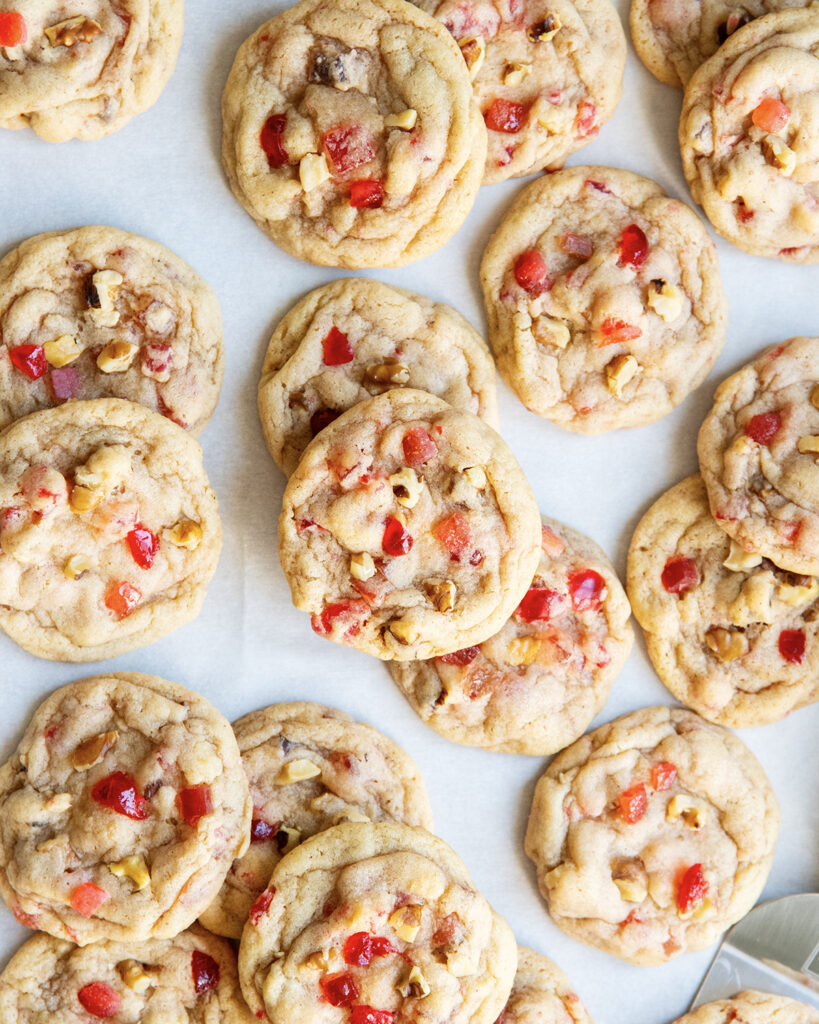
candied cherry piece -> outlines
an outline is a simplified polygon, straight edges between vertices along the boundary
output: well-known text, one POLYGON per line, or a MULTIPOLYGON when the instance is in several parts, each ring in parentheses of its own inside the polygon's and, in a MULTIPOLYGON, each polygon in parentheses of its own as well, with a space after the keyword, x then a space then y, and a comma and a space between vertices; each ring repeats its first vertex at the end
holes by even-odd
POLYGON ((275 889, 265 889, 257 898, 253 904, 249 912, 249 920, 252 925, 257 925, 263 916, 267 913, 275 895, 275 889))
POLYGON ((786 126, 791 116, 791 111, 785 103, 773 97, 765 97, 752 112, 752 121, 755 126, 768 133, 776 133, 786 126))
POLYGON ((677 893, 677 907, 684 913, 691 909, 691 907, 703 900, 709 889, 708 883, 704 877, 701 864, 697 863, 686 869, 679 881, 677 893))
POLYGON ((423 427, 412 427, 404 435, 402 439, 402 447, 405 461, 408 466, 413 468, 423 465, 438 454, 438 448, 429 433, 423 427))
POLYGON ((142 524, 138 523, 127 535, 127 541, 134 561, 143 569, 147 569, 151 567, 159 547, 159 539, 155 534, 142 524))
POLYGON ((315 436, 341 415, 340 411, 328 409, 318 409, 310 418, 310 427, 312 435, 315 436))
POLYGON ((375 1009, 368 1005, 359 1005, 351 1008, 350 1024, 393 1024, 395 1014, 391 1011, 375 1009))
POLYGON ((782 423, 780 414, 775 411, 753 415, 745 427, 745 434, 757 443, 763 445, 768 445, 778 432, 782 423))
POLYGON ((60 368, 53 368, 50 375, 50 383, 54 397, 59 401, 65 401, 77 397, 80 391, 80 379, 78 371, 72 366, 60 368))
POLYGON ((578 611, 599 610, 606 588, 605 579, 595 570, 588 569, 574 573, 569 577, 568 584, 573 606, 578 611))
POLYGON ((312 616, 311 623, 313 629, 318 635, 326 636, 331 633, 337 621, 344 629, 343 636, 348 637, 355 637, 360 631, 363 620, 369 615, 369 606, 363 598, 332 603, 326 606, 321 613, 312 616))
POLYGON ((114 584, 105 596, 105 606, 120 619, 130 615, 140 602, 142 595, 138 589, 126 581, 122 581, 114 584))
POLYGON ((376 153, 373 135, 361 125, 336 126, 322 136, 322 144, 326 154, 337 174, 344 174, 373 160, 376 153))
POLYGON ((116 1015, 120 1008, 122 999, 119 993, 110 986, 103 982, 93 982, 79 990, 78 999, 85 1010, 92 1015, 99 1018, 107 1019, 116 1015))
POLYGON ((452 664, 460 667, 464 667, 472 662, 480 652, 480 647, 473 646, 440 656, 438 660, 446 664, 452 664))
POLYGON ((599 348, 611 344, 624 343, 638 338, 642 335, 642 331, 638 326, 631 325, 619 318, 610 317, 603 320, 600 326, 600 331, 602 338, 599 348))
POLYGON ((373 936, 366 932, 358 932, 349 936, 343 944, 342 952, 345 962, 349 965, 367 967, 373 958, 386 956, 397 951, 385 937, 373 936))
POLYGON ((32 380, 40 379, 48 369, 48 363, 42 346, 31 344, 23 344, 9 350, 9 357, 13 365, 21 372, 32 380))
POLYGON ((661 581, 664 588, 668 593, 683 594, 697 586, 700 580, 699 570, 694 560, 685 556, 673 556, 667 560, 661 575, 661 581))
POLYGON ((349 1007, 359 998, 359 990, 354 978, 349 972, 339 972, 334 974, 325 976, 320 979, 319 984, 325 1001, 336 1007, 349 1007))
POLYGON ((71 891, 70 900, 71 907, 85 918, 90 918, 100 906, 110 898, 108 892, 91 882, 86 882, 71 891))
POLYGON ((522 104, 497 97, 484 112, 484 117, 486 125, 489 130, 510 134, 519 132, 525 122, 528 112, 527 107, 522 104))
POLYGON ((587 100, 583 100, 578 106, 576 120, 576 126, 578 134, 583 138, 597 131, 597 127, 595 123, 597 113, 595 104, 587 100))
POLYGON ((146 799, 140 792, 135 780, 128 774, 122 771, 115 771, 97 782, 92 788, 91 795, 96 802, 110 810, 134 820, 145 820, 148 816, 146 799))
POLYGON ((383 205, 384 195, 384 186, 382 181, 378 179, 360 179, 350 182, 350 206, 357 209, 366 208, 379 208, 383 205))
POLYGON ((260 818, 253 817, 251 824, 251 831, 250 833, 251 843, 257 843, 272 840, 275 836, 278 830, 278 825, 272 825, 260 818))
POLYGON ((199 950, 193 950, 191 960, 191 968, 195 991, 199 995, 217 988, 220 978, 220 968, 218 962, 211 956, 199 950))
POLYGON ((471 544, 471 532, 469 524, 463 515, 458 512, 454 512, 437 523, 433 528, 433 535, 448 549, 451 561, 459 561, 471 544))
POLYGON ((646 811, 648 803, 646 788, 644 783, 640 783, 621 793, 618 799, 618 812, 622 820, 627 824, 634 824, 641 820, 646 811))
POLYGON ((329 366, 335 366, 347 364, 353 360, 354 356, 353 350, 346 335, 333 325, 323 340, 322 345, 324 363, 329 366))
POLYGON ((637 225, 632 223, 623 230, 619 242, 619 262, 637 269, 643 265, 647 259, 649 248, 647 237, 642 229, 637 225))
POLYGON ((0 46, 7 47, 12 47, 26 43, 28 36, 26 23, 22 14, 15 11, 0 12, 0 46))
POLYGON ((212 813, 213 807, 210 786, 206 784, 201 784, 190 787, 186 787, 178 793, 178 802, 180 810, 185 821, 190 827, 195 827, 201 818, 212 813))
POLYGON ((516 282, 529 294, 535 296, 551 289, 552 283, 544 257, 537 249, 531 249, 519 255, 514 264, 514 274, 516 282))
POLYGON ((563 600, 562 595, 558 592, 545 587, 531 587, 527 592, 517 608, 516 613, 520 618, 529 623, 542 620, 548 620, 556 610, 558 610, 563 600))
POLYGON ((413 545, 413 539, 402 523, 393 516, 387 518, 382 540, 382 549, 386 554, 397 557, 408 554, 413 545))
POLYGON ((565 233, 561 239, 560 244, 561 250, 568 255, 574 256, 583 259, 587 259, 593 254, 593 244, 590 238, 572 233, 565 233))
POLYGON ((283 139, 288 117, 284 114, 274 114, 269 117, 262 128, 260 136, 261 146, 267 158, 269 166, 273 169, 277 169, 289 163, 289 157, 285 148, 283 139))
POLYGON ((677 770, 675 764, 668 762, 662 762, 651 767, 650 775, 652 788, 657 792, 663 791, 669 789, 672 785, 677 775, 677 770))
POLYGON ((786 661, 797 664, 801 664, 805 656, 806 640, 803 630, 793 629, 786 629, 781 631, 778 640, 778 648, 781 655, 786 661))

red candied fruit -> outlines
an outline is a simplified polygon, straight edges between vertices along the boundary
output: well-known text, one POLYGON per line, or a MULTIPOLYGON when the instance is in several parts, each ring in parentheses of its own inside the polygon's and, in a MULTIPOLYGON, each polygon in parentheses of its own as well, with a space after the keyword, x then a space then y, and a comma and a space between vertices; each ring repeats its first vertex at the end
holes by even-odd
POLYGON ((256 926, 269 909, 275 895, 275 889, 265 889, 257 898, 251 907, 249 914, 249 920, 252 926, 256 926))
POLYGON ((108 892, 90 881, 77 887, 70 893, 70 904, 74 910, 86 918, 90 918, 100 906, 110 898, 108 892))
POLYGON ((190 827, 195 827, 201 818, 213 812, 213 806, 210 786, 206 784, 199 784, 194 786, 185 788, 180 791, 177 798, 180 810, 185 821, 190 827))
POLYGON ((251 829, 250 833, 251 843, 257 843, 272 840, 275 836, 278 830, 278 825, 272 825, 260 818, 253 817, 251 824, 251 829))
POLYGON ((366 1005, 359 1005, 351 1008, 350 1024, 393 1024, 395 1014, 391 1011, 374 1009, 373 1007, 366 1005))
POLYGON ((677 770, 675 764, 668 762, 661 762, 651 767, 650 775, 652 788, 657 792, 663 791, 669 789, 672 785, 677 775, 677 770))
POLYGON ((366 208, 379 208, 383 205, 384 195, 384 186, 382 181, 378 179, 358 179, 350 182, 350 206, 357 209, 366 208))
POLYGON ((191 960, 191 968, 195 991, 198 996, 216 988, 220 979, 220 968, 218 962, 211 956, 199 950, 193 950, 191 960))
POLYGON ((141 592, 125 580, 114 584, 105 596, 105 606, 119 618, 127 617, 138 605, 142 597, 141 592))
POLYGON ((535 296, 551 289, 552 283, 544 257, 537 249, 524 251, 516 260, 514 266, 515 282, 529 294, 535 296))
POLYGON ((289 163, 289 157, 285 148, 283 139, 288 117, 284 114, 274 114, 268 118, 262 129, 260 137, 261 146, 267 157, 269 166, 273 169, 277 169, 289 163))
POLYGON ((128 774, 122 771, 116 771, 98 781, 92 788, 91 793, 92 798, 102 806, 134 820, 145 820, 148 816, 146 799, 140 792, 135 780, 128 774))
POLYGON ((698 569, 694 560, 685 556, 673 556, 667 560, 661 575, 661 581, 664 588, 668 593, 683 594, 698 585, 700 578, 698 569))
POLYGON ((333 128, 322 136, 323 148, 336 173, 343 174, 371 161, 374 157, 376 151, 372 134, 360 124, 333 128))
POLYGON ((382 549, 386 554, 397 557, 408 554, 413 545, 413 539, 402 523, 393 516, 387 518, 382 538, 382 549))
POLYGON ((128 544, 134 561, 143 569, 147 569, 151 567, 159 547, 159 539, 155 534, 142 524, 138 523, 127 535, 128 544))
POLYGON ((480 647, 473 646, 443 655, 437 659, 446 664, 451 664, 463 667, 471 663, 477 656, 480 652, 480 647))
POLYGON ((686 912, 693 906, 703 900, 709 889, 708 883, 704 877, 701 864, 697 863, 689 867, 682 875, 678 885, 677 896, 677 905, 680 911, 686 912))
POLYGON ((786 661, 797 664, 801 664, 805 656, 806 640, 803 630, 791 629, 781 630, 778 640, 778 648, 781 655, 786 661))
POLYGON ((745 434, 757 443, 763 445, 768 445, 780 429, 782 423, 780 414, 775 411, 753 415, 745 427, 745 434))
POLYGON ((79 990, 78 999, 85 1010, 92 1015, 99 1018, 107 1019, 116 1015, 120 1008, 122 999, 119 993, 110 986, 103 982, 93 982, 79 990))
POLYGON ((9 350, 9 357, 13 365, 21 372, 32 380, 40 379, 46 372, 48 368, 48 363, 42 346, 31 344, 23 344, 9 350))
POLYGON ((501 98, 496 98, 484 112, 486 127, 490 130, 510 134, 518 133, 525 123, 528 111, 527 107, 519 103, 501 98))
POLYGON ((76 397, 80 389, 80 379, 78 371, 73 367, 53 368, 50 375, 51 388, 56 400, 63 401, 76 397))
POLYGON ((322 977, 319 983, 325 1001, 336 1007, 349 1007, 359 998, 359 990, 354 978, 349 972, 340 972, 322 977))
POLYGON ((404 435, 402 439, 402 446, 405 462, 410 467, 417 467, 426 463, 438 454, 438 448, 429 433, 423 427, 412 427, 404 435))
POLYGON ((448 549, 451 561, 459 561, 471 543, 471 532, 469 524, 463 515, 458 512, 454 512, 437 523, 433 528, 433 535, 448 549))
POLYGON ((631 325, 619 318, 609 317, 602 321, 600 331, 603 340, 599 344, 599 348, 607 345, 627 342, 642 336, 642 331, 639 327, 631 325))
POLYGON ((588 259, 593 254, 593 244, 590 238, 571 233, 565 233, 560 241, 560 247, 563 252, 569 255, 584 259, 588 259))
POLYGON ((535 621, 548 620, 552 614, 561 604, 563 599, 560 593, 545 587, 531 587, 527 592, 517 608, 516 613, 523 620, 530 623, 535 621))
POLYGON ((747 207, 744 201, 740 199, 737 204, 737 216, 741 223, 746 223, 754 218, 754 212, 747 207))
POLYGON ((13 11, 8 12, 0 12, 0 46, 12 47, 26 43, 28 36, 26 23, 21 13, 13 11))
POLYGON ((618 812, 622 820, 627 824, 634 824, 641 820, 647 810, 648 799, 645 784, 640 783, 621 793, 618 799, 618 812))
POLYGON ((310 418, 310 426, 311 432, 314 437, 341 415, 340 411, 328 409, 318 409, 310 418))
POLYGON ((647 259, 649 248, 647 237, 642 229, 637 225, 632 223, 623 230, 619 243, 619 262, 637 269, 643 265, 647 259))
POLYGON ((353 360, 354 353, 347 336, 333 325, 323 340, 322 345, 324 363, 329 366, 335 366, 347 364, 353 360))
POLYGON ((366 932, 358 932, 349 936, 344 943, 342 951, 345 962, 349 965, 367 967, 374 958, 386 956, 397 951, 387 938, 379 936, 373 936, 366 932))
POLYGON ((765 97, 752 112, 752 121, 755 126, 768 133, 776 133, 786 126, 790 118, 791 111, 785 103, 773 97, 765 97))
POLYGON ((353 637, 360 632, 362 621, 369 614, 369 607, 364 600, 356 599, 332 603, 326 606, 320 614, 312 616, 311 623, 313 629, 318 635, 327 636, 332 632, 337 619, 344 628, 344 637, 353 637))
POLYGON ((605 579, 596 571, 587 569, 572 574, 569 578, 568 582, 572 603, 576 611, 596 610, 600 608, 606 585, 605 579))
POLYGON ((576 126, 578 133, 581 137, 585 137, 597 131, 597 127, 595 123, 597 113, 595 104, 587 100, 583 100, 578 106, 576 121, 576 126))

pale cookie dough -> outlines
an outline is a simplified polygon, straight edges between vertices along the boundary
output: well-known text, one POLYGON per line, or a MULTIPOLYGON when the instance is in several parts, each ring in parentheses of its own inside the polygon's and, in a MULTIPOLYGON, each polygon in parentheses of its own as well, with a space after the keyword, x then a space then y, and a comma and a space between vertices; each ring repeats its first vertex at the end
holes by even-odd
POLYGON ((764 1024, 819 1024, 819 1012, 807 1004, 785 997, 756 990, 746 990, 729 999, 719 1000, 705 1004, 676 1020, 674 1024, 764 1024))
POLYGON ((592 1024, 592 1019, 564 972, 545 956, 525 947, 518 946, 518 966, 511 995, 505 1008, 495 1024, 592 1024))
POLYGON ((164 415, 196 434, 200 433, 216 406, 224 370, 221 312, 215 295, 204 281, 176 255, 158 243, 115 228, 96 226, 32 237, 0 260, 0 428, 26 414, 72 399, 116 397, 134 401, 164 415))
POLYGON ((761 554, 786 571, 819 576, 819 338, 798 337, 764 350, 755 360, 724 381, 716 391, 714 405, 700 428, 697 447, 701 471, 716 524, 748 552, 761 554))
POLYGON ((17 953, 0 976, 0 1024, 71 1024, 115 1017, 117 1021, 157 1024, 253 1024, 254 1018, 242 999, 237 972, 236 955, 228 943, 195 926, 171 939, 156 939, 143 942, 119 942, 105 941, 82 947, 44 935, 33 937, 17 953))
POLYGON ((315 632, 386 660, 406 660, 439 656, 485 640, 500 628, 523 597, 538 565, 541 537, 540 518, 532 491, 511 451, 494 431, 476 416, 453 409, 439 398, 413 389, 396 389, 356 405, 331 424, 308 446, 285 491, 279 526, 279 553, 295 607, 311 613, 315 632))
POLYGON ((651 423, 667 414, 704 380, 725 341, 727 303, 720 280, 716 249, 700 219, 684 204, 667 196, 656 183, 627 171, 597 166, 578 166, 536 179, 518 195, 486 249, 480 269, 491 342, 501 373, 527 408, 567 429, 588 435, 651 423))
POLYGON ((246 850, 252 805, 237 745, 228 722, 206 699, 177 684, 140 673, 91 677, 58 689, 37 709, 14 755, 0 770, 0 892, 20 923, 84 945, 102 940, 139 941, 150 938, 172 938, 195 921, 219 891, 232 861, 246 850))
POLYGON ((553 754, 578 738, 601 708, 634 643, 628 601, 608 557, 594 542, 565 525, 544 517, 540 560, 530 587, 517 609, 498 633, 483 643, 429 661, 392 663, 388 666, 395 682, 424 721, 442 735, 455 741, 494 750, 535 755, 553 754))
POLYGON ((407 386, 436 395, 455 407, 477 414, 497 429, 498 421, 494 364, 482 338, 456 310, 418 294, 364 278, 345 278, 314 290, 289 311, 274 331, 264 360, 258 398, 260 416, 270 454, 282 470, 290 476, 308 443, 324 426, 354 404, 392 388, 407 386))
POLYGON ((733 728, 745 728, 770 723, 819 698, 819 579, 784 572, 760 556, 747 554, 713 522, 701 477, 693 475, 668 491, 645 513, 632 538, 628 563, 628 592, 637 618, 645 632, 649 656, 662 681, 676 698, 713 722, 733 728))
POLYGON ((437 20, 402 0, 336 0, 330 7, 322 0, 304 0, 263 25, 240 47, 223 95, 223 163, 235 196, 259 225, 287 253, 316 264, 350 268, 399 266, 420 259, 442 246, 462 224, 476 197, 485 161, 486 131, 461 53, 447 31, 437 20))
POLYGON ((412 759, 396 744, 371 727, 357 722, 340 710, 306 702, 281 703, 247 714, 233 725, 249 784, 254 809, 250 830, 250 846, 245 855, 233 863, 220 894, 199 920, 214 933, 239 939, 252 907, 267 885, 272 873, 284 854, 311 836, 343 821, 392 820, 431 830, 432 813, 420 773, 412 759))
POLYGON ((819 133, 816 129, 816 111, 819 104, 819 5, 813 4, 806 9, 780 11, 766 15, 737 30, 720 49, 699 68, 686 87, 679 129, 684 173, 695 201, 702 206, 715 229, 738 248, 750 253, 804 264, 819 263, 819 133))
POLYGON ((57 661, 99 661, 149 644, 193 619, 199 612, 221 550, 221 528, 216 499, 204 472, 200 446, 180 427, 141 406, 120 399, 99 399, 37 412, 13 423, 0 436, 0 628, 30 653, 57 661))
POLYGON ((389 1024, 395 1018, 407 1024, 494 1024, 510 994, 518 954, 511 931, 475 888, 462 862, 445 843, 422 830, 394 823, 342 824, 310 839, 284 858, 274 872, 269 886, 243 933, 239 956, 239 973, 243 994, 254 1014, 275 1024, 335 1024, 342 1019, 354 1024, 389 1024))
POLYGON ((685 952, 703 949, 751 909, 763 888, 772 863, 779 822, 778 806, 769 782, 753 754, 731 733, 681 708, 649 707, 621 717, 589 734, 558 755, 537 784, 525 841, 525 851, 537 866, 539 886, 555 924, 573 938, 634 964, 659 965, 685 952))
POLYGON ((473 90, 487 125, 489 142, 483 185, 545 169, 558 169, 568 156, 594 139, 619 102, 626 57, 626 41, 617 12, 609 0, 455 0, 413 0, 419 7, 441 20, 459 44, 473 81, 473 90))
POLYGON ((173 72, 182 39, 184 19, 184 0, 15 0, 0 0, 0 128, 14 129, 28 126, 49 143, 76 138, 90 141, 119 130, 135 115, 153 106, 173 72))

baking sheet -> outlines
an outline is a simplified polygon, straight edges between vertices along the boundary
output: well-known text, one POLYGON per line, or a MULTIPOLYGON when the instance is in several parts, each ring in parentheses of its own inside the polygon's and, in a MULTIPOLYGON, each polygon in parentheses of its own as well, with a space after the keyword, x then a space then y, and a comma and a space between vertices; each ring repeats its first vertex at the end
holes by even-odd
MULTIPOLYGON (((144 671, 182 682, 208 696, 230 719, 269 702, 302 698, 334 704, 382 729, 415 756, 427 780, 439 833, 462 855, 480 888, 512 925, 520 941, 549 954, 566 970, 598 1024, 664 1024, 685 1010, 714 951, 690 954, 660 968, 634 968, 568 939, 550 922, 521 844, 533 785, 546 763, 541 759, 488 753, 448 743, 420 723, 378 662, 315 637, 306 615, 292 608, 276 551, 276 524, 284 480, 267 455, 256 414, 255 397, 262 356, 275 322, 298 297, 341 273, 312 267, 287 256, 263 235, 233 199, 220 169, 220 95, 237 47, 261 22, 285 6, 250 0, 188 0, 187 28, 177 71, 157 104, 107 140, 49 146, 28 132, 0 132, 0 255, 34 233, 88 224, 112 224, 159 240, 192 264, 214 286, 223 307, 228 369, 219 408, 202 437, 207 469, 220 501, 226 535, 222 559, 200 618, 153 646, 89 667, 49 663, 30 657, 0 634, 0 758, 9 756, 32 710, 53 687, 104 670, 144 671)), ((576 437, 527 412, 505 385, 500 384, 501 431, 521 461, 544 512, 581 529, 604 546, 623 576, 628 541, 639 516, 662 491, 696 468, 695 437, 716 383, 764 346, 797 334, 819 334, 819 267, 798 268, 747 256, 718 240, 722 272, 731 307, 728 343, 709 380, 672 415, 649 427, 598 438, 576 437)), ((777 724, 740 734, 763 762, 782 805, 782 830, 765 898, 819 888, 819 704, 777 724)), ((599 162, 624 167, 654 178, 673 195, 688 200, 675 140, 681 95, 651 78, 630 48, 623 101, 599 137, 569 163, 599 162)), ((465 225, 443 250, 401 271, 371 271, 370 275, 451 303, 485 331, 477 270, 484 244, 521 183, 510 182, 483 189, 465 225)), ((596 724, 643 705, 673 702, 653 673, 640 639, 596 724)), ((0 906, 0 963, 4 964, 27 934, 0 906)))

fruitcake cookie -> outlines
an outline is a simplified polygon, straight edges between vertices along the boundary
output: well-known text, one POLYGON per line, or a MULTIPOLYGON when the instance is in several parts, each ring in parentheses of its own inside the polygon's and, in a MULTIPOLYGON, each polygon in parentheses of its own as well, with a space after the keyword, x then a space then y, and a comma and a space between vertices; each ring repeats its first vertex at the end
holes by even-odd
POLYGON ((701 205, 716 230, 737 247, 749 253, 800 263, 819 263, 819 139, 815 127, 815 110, 819 100, 819 8, 814 4, 805 9, 773 12, 737 30, 696 72, 686 87, 679 130, 684 173, 695 201, 701 205))
POLYGON ((199 920, 210 930, 227 937, 240 938, 252 905, 267 885, 273 870, 285 854, 303 840, 343 821, 393 820, 431 830, 432 814, 422 778, 415 763, 401 748, 372 727, 356 722, 342 711, 307 702, 277 704, 251 713, 238 720, 233 726, 250 786, 254 810, 250 831, 250 846, 245 855, 233 863, 220 894, 199 920))
POLYGON ((147 406, 196 434, 203 428, 216 406, 224 370, 221 315, 216 296, 202 279, 176 255, 156 242, 113 228, 96 226, 32 237, 0 261, 0 428, 27 414, 75 398, 119 397, 147 406))
POLYGON ((609 0, 455 0, 413 0, 418 6, 441 20, 455 38, 466 60, 476 97, 488 130, 488 150, 483 185, 531 173, 542 168, 559 169, 569 155, 590 142, 613 113, 621 95, 627 45, 617 12, 609 0))
POLYGON ((784 570, 812 576, 819 575, 819 338, 798 337, 764 350, 756 359, 725 380, 716 391, 714 405, 702 425, 698 439, 699 463, 717 525, 749 552, 763 555, 784 570))
POLYGON ((268 447, 278 466, 289 475, 294 471, 308 442, 325 426, 353 404, 394 387, 408 386, 437 395, 456 408, 475 413, 497 428, 498 420, 494 364, 483 340, 458 311, 420 295, 365 278, 346 278, 314 290, 292 308, 276 328, 266 354, 259 390, 259 411, 268 447))
POLYGON ((548 958, 525 947, 518 946, 518 966, 509 1001, 495 1024, 592 1024, 591 1017, 563 971, 548 958))
POLYGON ((819 698, 819 579, 784 572, 760 555, 748 554, 717 527, 711 516, 702 479, 693 475, 668 491, 646 512, 633 535, 628 562, 628 590, 636 616, 645 631, 648 653, 658 675, 675 697, 709 720, 736 729, 771 723, 819 698))
POLYGON ((782 996, 756 990, 746 990, 729 999, 719 1000, 705 1004, 677 1019, 673 1024, 728 1024, 735 1021, 745 1024, 819 1024, 819 1012, 807 1004, 782 996))
POLYGON ((482 262, 481 276, 491 341, 501 373, 528 409, 570 430, 590 434, 651 423, 668 413, 705 379, 725 340, 727 304, 720 281, 716 250, 699 218, 684 204, 665 195, 658 184, 630 172, 597 166, 578 166, 534 180, 518 196, 489 243, 482 262))
POLYGON ((239 973, 243 993, 252 1012, 277 1024, 330 1024, 340 1019, 337 1008, 348 1011, 350 1024, 387 1024, 394 1019, 419 1024, 494 1024, 510 993, 518 954, 510 929, 477 891, 462 862, 446 844, 425 831, 394 823, 341 824, 306 841, 281 861, 245 927, 239 952, 239 973))
POLYGON ((619 718, 591 732, 558 755, 537 784, 525 841, 526 853, 537 865, 539 885, 555 924, 572 937, 634 964, 655 965, 707 946, 752 908, 764 885, 771 866, 779 822, 778 807, 770 784, 753 754, 732 734, 684 709, 650 706, 619 718))
POLYGON ((41 138, 53 143, 74 138, 92 140, 116 131, 156 101, 173 72, 182 39, 184 16, 183 0, 85 0, 75 3, 58 0, 0 0, 0 128, 16 129, 29 125, 41 138))
POLYGON ((236 955, 228 943, 195 926, 171 939, 140 942, 100 942, 82 947, 41 934, 27 941, 0 975, 0 1023, 5 1024, 40 1024, 46 1020, 58 1024, 75 1024, 80 1020, 112 1019, 150 1024, 207 1024, 251 1024, 255 1021, 242 998, 237 974, 236 955))
POLYGON ((246 850, 252 805, 235 738, 225 718, 203 697, 177 684, 143 674, 113 674, 85 679, 57 689, 36 711, 14 755, 0 770, 0 891, 20 923, 84 945, 106 939, 126 941, 172 937, 192 923, 216 895, 234 858, 246 850))
POLYGON ((99 399, 36 412, 10 425, 0 436, 0 628, 25 649, 40 657, 66 661, 97 661, 149 644, 194 618, 199 612, 222 545, 216 498, 204 473, 200 446, 181 428, 141 406, 118 399, 99 399))
POLYGON ((399 266, 420 259, 445 243, 465 219, 479 188, 486 152, 486 131, 459 48, 437 20, 402 0, 336 0, 330 7, 321 0, 303 0, 260 27, 240 48, 223 95, 223 163, 235 196, 259 225, 287 253, 316 264, 350 268, 399 266))
POLYGON ((565 525, 544 517, 540 560, 533 581, 518 607, 499 632, 481 644, 427 661, 391 663, 389 669, 396 683, 424 721, 442 735, 457 742, 502 751, 536 755, 553 754, 578 738, 601 708, 634 643, 628 600, 608 558, 594 542, 565 525))
POLYGON ((308 446, 285 491, 279 526, 280 558, 296 607, 311 613, 315 632, 388 661, 435 657, 484 641, 500 628, 523 597, 538 565, 541 535, 540 518, 532 491, 513 455, 500 437, 477 416, 454 409, 437 397, 413 389, 396 389, 358 404, 335 420, 308 446))

